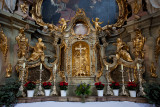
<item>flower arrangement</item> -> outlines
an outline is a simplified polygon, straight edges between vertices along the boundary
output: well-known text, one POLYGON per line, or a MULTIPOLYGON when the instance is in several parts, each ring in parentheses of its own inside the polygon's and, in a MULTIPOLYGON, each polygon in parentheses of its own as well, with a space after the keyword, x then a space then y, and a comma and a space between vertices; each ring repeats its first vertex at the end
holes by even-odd
POLYGON ((43 88, 46 89, 51 89, 52 84, 49 82, 44 82, 42 85, 43 88))
POLYGON ((77 86, 75 93, 76 91, 76 95, 80 96, 82 95, 86 96, 84 95, 89 95, 91 93, 90 88, 91 87, 90 84, 82 83, 78 85, 77 86))
POLYGON ((114 89, 119 89, 120 88, 120 84, 117 82, 112 82, 110 85, 111 88, 114 89))
POLYGON ((24 85, 27 90, 32 90, 36 87, 36 83, 32 82, 33 81, 29 81, 24 85))
POLYGON ((105 85, 100 82, 96 82, 98 83, 95 83, 96 89, 99 90, 103 90, 104 86, 105 85))
POLYGON ((67 90, 68 86, 68 83, 63 81, 64 82, 60 82, 59 84, 60 90, 67 90))
POLYGON ((137 84, 136 84, 133 82, 128 82, 127 89, 130 90, 136 90, 137 88, 137 84))

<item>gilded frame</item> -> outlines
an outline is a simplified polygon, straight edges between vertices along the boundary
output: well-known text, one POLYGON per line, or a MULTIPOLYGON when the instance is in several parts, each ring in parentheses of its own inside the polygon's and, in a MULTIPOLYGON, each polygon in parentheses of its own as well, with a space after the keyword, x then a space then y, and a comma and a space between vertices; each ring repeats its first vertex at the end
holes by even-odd
MULTIPOLYGON (((32 9, 31 11, 32 17, 36 22, 38 25, 43 26, 48 26, 50 29, 51 24, 47 23, 45 23, 42 19, 41 11, 41 7, 43 2, 43 0, 34 0, 32 9)), ((119 16, 117 22, 111 26, 118 27, 122 27, 124 23, 127 19, 128 13, 127 4, 127 0, 116 0, 119 7, 119 16)), ((58 27, 57 26, 52 24, 52 29, 50 30, 57 30, 58 27)), ((108 25, 104 25, 106 26, 102 27, 103 30, 108 29, 108 25)))

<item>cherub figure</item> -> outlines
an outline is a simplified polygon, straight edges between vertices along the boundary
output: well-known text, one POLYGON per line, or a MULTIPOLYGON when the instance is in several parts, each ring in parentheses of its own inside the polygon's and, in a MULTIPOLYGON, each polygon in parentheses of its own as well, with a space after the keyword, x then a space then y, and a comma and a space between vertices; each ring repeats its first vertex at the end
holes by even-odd
POLYGON ((65 20, 64 18, 60 18, 62 19, 58 22, 63 25, 61 27, 61 32, 63 32, 67 27, 67 22, 69 22, 69 20, 65 20))
POLYGON ((102 30, 102 29, 100 25, 101 24, 104 22, 99 22, 99 18, 95 18, 95 22, 92 18, 92 21, 95 26, 95 30, 98 31, 102 30))

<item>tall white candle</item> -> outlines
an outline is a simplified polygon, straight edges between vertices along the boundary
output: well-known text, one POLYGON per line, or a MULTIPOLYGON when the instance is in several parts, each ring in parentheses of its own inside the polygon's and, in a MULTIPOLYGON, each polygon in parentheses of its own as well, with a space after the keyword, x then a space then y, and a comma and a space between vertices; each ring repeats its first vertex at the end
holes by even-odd
POLYGON ((139 71, 139 63, 137 63, 137 68, 139 71))
POLYGON ((123 70, 123 64, 121 64, 121 70, 123 70))
POLYGON ((25 63, 23 63, 23 68, 25 68, 25 63))
POLYGON ((106 65, 106 70, 108 70, 108 65, 106 65))
POLYGON ((55 65, 55 72, 56 70, 56 63, 55 65))
POLYGON ((42 62, 40 65, 40 70, 42 70, 42 62))

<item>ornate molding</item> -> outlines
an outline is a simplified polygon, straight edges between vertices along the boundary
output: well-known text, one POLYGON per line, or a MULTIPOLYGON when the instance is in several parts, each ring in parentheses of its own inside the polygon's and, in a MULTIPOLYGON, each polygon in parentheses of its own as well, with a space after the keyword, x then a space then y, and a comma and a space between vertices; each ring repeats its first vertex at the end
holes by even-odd
MULTIPOLYGON (((49 26, 47 27, 51 30, 57 30, 58 28, 57 26, 52 24, 46 23, 42 20, 41 9, 41 5, 42 7, 43 0, 34 0, 34 1, 31 13, 32 13, 32 17, 36 22, 38 24, 41 26, 49 26)), ((122 26, 127 19, 128 13, 127 4, 127 0, 116 0, 119 7, 119 15, 118 20, 115 24, 111 25, 107 25, 102 28, 104 30, 108 29, 109 26, 120 27, 122 26)), ((81 17, 81 15, 85 15, 85 11, 84 13, 83 9, 78 9, 78 12, 77 10, 76 14, 74 18, 73 16, 72 21, 76 20, 75 19, 75 17, 79 16, 81 17)), ((70 28, 72 26, 71 23, 70 26, 67 27, 70 28)), ((89 21, 88 17, 87 20, 88 21, 89 21)), ((93 29, 94 29, 92 25, 91 25, 93 29)))

